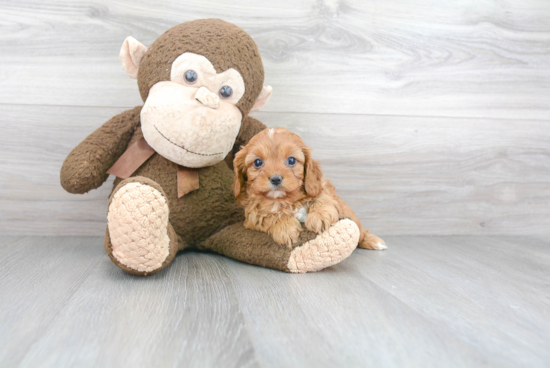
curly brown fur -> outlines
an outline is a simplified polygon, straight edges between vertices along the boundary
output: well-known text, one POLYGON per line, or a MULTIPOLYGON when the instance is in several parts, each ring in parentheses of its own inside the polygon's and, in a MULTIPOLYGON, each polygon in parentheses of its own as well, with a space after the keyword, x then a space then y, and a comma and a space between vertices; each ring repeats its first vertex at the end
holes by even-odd
POLYGON ((308 213, 304 225, 307 230, 318 233, 326 230, 340 219, 349 217, 360 227, 359 247, 369 249, 385 249, 383 241, 363 228, 353 210, 336 194, 334 186, 323 177, 319 162, 311 158, 311 148, 307 147, 299 136, 283 128, 269 128, 258 134, 235 156, 234 165, 235 180, 234 185, 234 194, 245 209, 245 227, 268 233, 277 243, 290 245, 298 239, 302 226, 296 216, 303 206, 308 213))

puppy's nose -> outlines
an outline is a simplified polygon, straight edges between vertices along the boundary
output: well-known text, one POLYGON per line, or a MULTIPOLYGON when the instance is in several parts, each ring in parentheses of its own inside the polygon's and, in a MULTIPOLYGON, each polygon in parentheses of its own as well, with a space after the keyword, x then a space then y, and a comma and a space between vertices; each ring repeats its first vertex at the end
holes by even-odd
POLYGON ((270 180, 273 185, 276 186, 280 185, 282 181, 282 179, 281 175, 275 175, 271 177, 270 176, 270 180))
POLYGON ((212 93, 209 89, 203 86, 204 87, 199 88, 195 95, 195 99, 202 103, 204 105, 211 108, 215 109, 218 107, 219 103, 219 98, 216 94, 212 93))

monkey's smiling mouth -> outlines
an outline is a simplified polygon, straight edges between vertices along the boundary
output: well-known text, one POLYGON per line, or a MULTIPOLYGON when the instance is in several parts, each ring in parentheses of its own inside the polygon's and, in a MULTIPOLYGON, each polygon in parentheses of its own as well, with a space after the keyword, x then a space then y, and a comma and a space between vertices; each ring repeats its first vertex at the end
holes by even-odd
POLYGON ((191 151, 180 145, 176 143, 171 140, 164 134, 158 129, 156 125, 153 125, 159 134, 166 140, 172 144, 190 153, 201 156, 210 156, 221 155, 224 153, 222 152, 210 154, 207 154, 199 153, 191 151))

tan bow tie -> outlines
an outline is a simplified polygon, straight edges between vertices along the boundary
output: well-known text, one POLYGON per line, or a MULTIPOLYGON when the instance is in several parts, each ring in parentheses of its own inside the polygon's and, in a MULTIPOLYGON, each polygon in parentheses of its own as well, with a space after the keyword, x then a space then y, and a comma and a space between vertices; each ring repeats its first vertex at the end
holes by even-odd
MULTIPOLYGON (((145 140, 146 139, 142 138, 131 145, 107 172, 122 179, 127 179, 146 161, 156 152, 145 140)), ((199 175, 198 170, 177 165, 177 177, 178 199, 190 192, 199 188, 199 175)))

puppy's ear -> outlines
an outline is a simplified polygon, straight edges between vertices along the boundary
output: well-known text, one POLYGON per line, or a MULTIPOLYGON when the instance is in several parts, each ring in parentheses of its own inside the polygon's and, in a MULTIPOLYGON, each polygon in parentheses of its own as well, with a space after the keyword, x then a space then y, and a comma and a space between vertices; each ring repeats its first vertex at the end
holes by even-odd
POLYGON ((245 160, 247 153, 247 148, 242 148, 235 156, 233 163, 234 169, 234 184, 233 186, 234 196, 238 198, 242 191, 246 186, 246 180, 245 173, 246 171, 245 160))
POLYGON ((321 194, 322 188, 323 175, 320 167, 320 163, 316 160, 312 159, 311 154, 311 148, 305 147, 303 151, 305 158, 305 172, 304 187, 307 194, 312 197, 316 197, 321 194))

